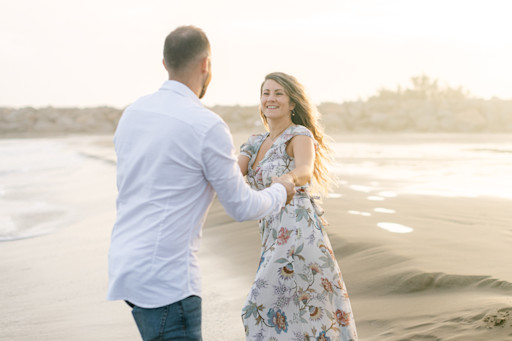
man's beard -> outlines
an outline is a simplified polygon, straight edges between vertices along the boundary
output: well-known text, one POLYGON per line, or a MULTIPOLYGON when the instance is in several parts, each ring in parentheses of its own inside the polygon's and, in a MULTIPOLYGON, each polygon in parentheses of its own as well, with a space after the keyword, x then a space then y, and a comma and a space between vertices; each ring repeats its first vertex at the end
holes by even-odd
POLYGON ((203 86, 199 95, 199 99, 202 99, 204 96, 207 90, 207 89, 212 77, 211 69, 211 65, 209 65, 209 70, 205 80, 203 83, 203 86))
POLYGON ((199 99, 202 99, 206 93, 206 92, 208 85, 206 82, 203 85, 203 86, 199 95, 199 99))

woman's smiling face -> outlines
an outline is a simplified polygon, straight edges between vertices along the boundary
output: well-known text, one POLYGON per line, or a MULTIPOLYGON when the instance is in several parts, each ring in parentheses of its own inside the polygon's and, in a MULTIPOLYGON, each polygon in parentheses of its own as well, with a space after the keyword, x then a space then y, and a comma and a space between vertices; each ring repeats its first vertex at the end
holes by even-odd
POLYGON ((289 116, 295 105, 294 103, 290 103, 290 98, 286 92, 283 86, 273 80, 269 79, 264 82, 262 87, 261 98, 261 105, 262 111, 267 118, 268 119, 273 119, 280 118, 284 116, 289 116))

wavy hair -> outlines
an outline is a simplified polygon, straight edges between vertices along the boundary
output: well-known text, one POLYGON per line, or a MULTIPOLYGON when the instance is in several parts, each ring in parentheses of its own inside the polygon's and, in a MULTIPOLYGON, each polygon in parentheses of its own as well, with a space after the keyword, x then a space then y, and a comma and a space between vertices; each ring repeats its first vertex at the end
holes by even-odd
MULTIPOLYGON (((264 83, 268 80, 273 80, 282 86, 289 97, 291 102, 295 104, 294 113, 291 117, 293 123, 297 125, 301 125, 309 129, 312 133, 318 145, 315 156, 313 177, 316 183, 320 193, 325 194, 333 183, 333 179, 328 175, 327 164, 331 162, 332 151, 325 140, 327 138, 318 122, 320 115, 316 107, 311 102, 309 98, 306 94, 303 85, 299 83, 295 77, 281 72, 274 72, 267 75, 261 85, 260 96, 262 92, 264 83)), ((268 122, 260 105, 260 115, 267 130, 269 129, 268 122)))

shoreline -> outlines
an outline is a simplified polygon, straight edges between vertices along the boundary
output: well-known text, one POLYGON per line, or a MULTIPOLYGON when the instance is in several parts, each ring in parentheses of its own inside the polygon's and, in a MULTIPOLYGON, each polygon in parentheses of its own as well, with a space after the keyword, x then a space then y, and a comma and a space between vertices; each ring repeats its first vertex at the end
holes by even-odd
MULTIPOLYGON (((512 273, 509 246, 512 241, 512 213, 508 208, 512 200, 490 197, 449 197, 391 193, 395 185, 392 180, 376 179, 363 174, 344 176, 335 196, 324 200, 324 206, 329 224, 327 230, 348 289, 360 338, 366 341, 396 341, 405 339, 502 340, 512 337, 512 273), (381 222, 395 223, 413 229, 406 233, 397 233, 378 227, 381 222), (380 195, 382 200, 369 200, 380 195)), ((0 200, 15 200, 31 202, 45 201, 52 207, 62 205, 74 210, 73 219, 57 226, 54 232, 31 238, 1 242, 0 287, 3 303, 0 313, 0 339, 25 341, 32 340, 136 340, 140 337, 125 302, 106 302, 107 274, 107 258, 110 234, 115 217, 115 159, 110 135, 79 136, 33 141, 46 152, 57 146, 66 156, 60 165, 61 156, 53 159, 34 150, 33 154, 53 167, 28 173, 16 173, 10 188, 0 189, 0 200), (43 146, 46 140, 52 140, 49 146, 43 146)), ((216 200, 210 210, 204 227, 199 256, 203 282, 203 335, 206 341, 235 341, 245 338, 240 311, 255 274, 260 253, 260 239, 255 221, 239 223, 228 217, 216 200)), ((341 143, 368 143, 367 135, 341 137, 341 143)), ((369 143, 382 144, 395 143, 396 136, 373 136, 369 143)), ((235 147, 248 137, 244 132, 234 135, 235 147)), ((15 152, 20 146, 14 140, 11 160, 21 160, 15 152)), ((27 214, 27 222, 34 218, 27 214)))

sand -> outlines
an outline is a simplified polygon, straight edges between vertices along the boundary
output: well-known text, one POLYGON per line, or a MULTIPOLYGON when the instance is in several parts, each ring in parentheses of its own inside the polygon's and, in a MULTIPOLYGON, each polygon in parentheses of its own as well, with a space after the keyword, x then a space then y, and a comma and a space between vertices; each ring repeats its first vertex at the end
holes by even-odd
MULTIPOLYGON (((349 292, 361 340, 512 340, 512 200, 493 196, 453 197, 393 192, 394 182, 365 174, 345 175, 334 197, 326 199, 324 205, 329 223, 328 232, 349 292), (408 233, 394 233, 378 226, 381 222, 396 223, 413 230, 408 233)), ((108 245, 115 214, 115 162, 109 136, 76 136, 52 139, 52 143, 80 156, 76 161, 61 171, 52 170, 36 180, 23 175, 0 187, 1 202, 46 202, 50 208, 16 218, 25 222, 58 221, 41 235, 23 239, 0 242, 0 340, 139 340, 138 332, 125 302, 106 302, 108 245), (58 213, 66 212, 66 219, 55 220, 58 213)), ((229 218, 216 201, 211 209, 204 229, 200 255, 203 277, 203 332, 205 340, 244 340, 240 311, 257 267, 260 248, 256 222, 238 223, 229 218)), ((18 144, 24 141, 6 140, 0 142, 18 144)), ((350 143, 361 140, 353 136, 350 143)), ((381 137, 383 144, 390 137, 381 137)), ((43 145, 49 139, 41 139, 43 145)))

